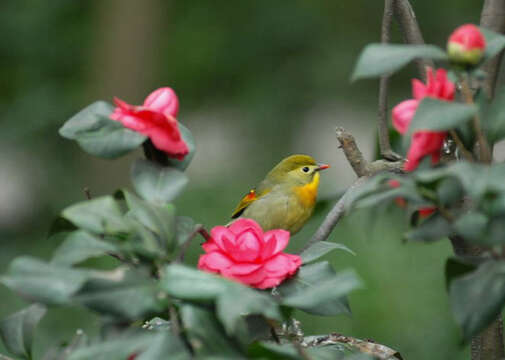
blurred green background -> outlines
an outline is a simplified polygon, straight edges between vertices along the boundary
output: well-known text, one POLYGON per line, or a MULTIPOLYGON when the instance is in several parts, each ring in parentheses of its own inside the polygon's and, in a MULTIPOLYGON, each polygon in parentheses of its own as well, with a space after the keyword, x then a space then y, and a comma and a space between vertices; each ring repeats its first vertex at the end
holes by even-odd
MULTIPOLYGON (((366 0, 343 1, 327 0, 256 1, 204 0, 109 0, 79 1, 1 0, 0 7, 0 272, 4 272, 12 258, 25 253, 47 259, 59 242, 45 239, 50 222, 65 206, 84 199, 83 188, 88 186, 94 196, 110 193, 120 187, 129 187, 129 165, 141 152, 116 161, 97 160, 79 150, 76 144, 58 137, 57 130, 67 118, 94 100, 117 96, 131 103, 141 103, 147 94, 160 86, 171 86, 177 91, 181 104, 179 119, 193 131, 199 149, 188 171, 191 181, 186 193, 177 201, 178 211, 208 226, 226 223, 236 202, 281 158, 291 153, 308 153, 333 167, 324 173, 320 194, 323 205, 304 230, 292 239, 291 250, 299 249, 315 230, 338 195, 355 177, 336 145, 334 127, 344 126, 356 136, 366 156, 373 157, 378 81, 349 82, 350 73, 361 48, 367 43, 379 41, 383 2, 366 0)), ((384 343, 400 351, 405 359, 468 359, 468 349, 461 346, 459 332, 451 316, 443 277, 444 261, 452 253, 447 241, 434 244, 403 244, 401 237, 406 222, 402 211, 394 208, 387 212, 353 214, 340 223, 330 239, 346 244, 358 254, 354 257, 345 253, 334 253, 327 258, 338 269, 355 267, 367 286, 350 297, 354 316, 329 318, 298 315, 307 334, 336 332, 384 343)), ((412 1, 426 40, 443 46, 450 31, 461 23, 478 22, 482 1, 466 0, 412 1)), ((43 321, 36 342, 38 355, 46 345, 60 342, 65 334, 80 328, 96 333, 97 317, 80 309, 52 310, 43 321)), ((410 79, 416 71, 410 66, 393 79, 390 105, 410 95, 410 79)), ((22 300, 0 284, 0 318, 23 306, 22 300)), ((200 250, 196 243, 189 258, 195 264, 200 250)), ((394 27, 395 42, 402 38, 394 27)))

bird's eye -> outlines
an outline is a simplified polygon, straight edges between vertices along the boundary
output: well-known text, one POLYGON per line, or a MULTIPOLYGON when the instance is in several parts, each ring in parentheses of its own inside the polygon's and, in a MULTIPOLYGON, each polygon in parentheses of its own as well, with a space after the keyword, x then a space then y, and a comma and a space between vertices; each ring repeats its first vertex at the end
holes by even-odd
POLYGON ((308 173, 310 171, 309 167, 303 167, 302 170, 303 172, 308 173))

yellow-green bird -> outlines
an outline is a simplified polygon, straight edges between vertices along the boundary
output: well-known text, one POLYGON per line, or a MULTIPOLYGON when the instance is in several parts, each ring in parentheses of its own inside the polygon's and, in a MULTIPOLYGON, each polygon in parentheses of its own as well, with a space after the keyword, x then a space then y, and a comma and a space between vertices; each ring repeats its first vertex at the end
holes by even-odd
POLYGON ((248 194, 244 196, 232 214, 232 218, 242 217, 254 219, 265 231, 273 229, 284 229, 293 234, 299 231, 312 214, 315 206, 320 177, 320 171, 329 168, 327 164, 319 164, 311 157, 307 155, 293 155, 284 159, 271 170, 255 189, 250 190, 248 194))

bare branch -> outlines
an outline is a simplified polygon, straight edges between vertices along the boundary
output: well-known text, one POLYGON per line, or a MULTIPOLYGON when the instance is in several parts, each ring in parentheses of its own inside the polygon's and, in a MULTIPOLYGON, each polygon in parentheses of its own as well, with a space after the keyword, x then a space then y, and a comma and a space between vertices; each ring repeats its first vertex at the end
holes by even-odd
POLYGON ((336 136, 345 155, 349 163, 352 167, 357 176, 360 177, 369 175, 367 167, 368 163, 364 158, 355 141, 354 137, 343 128, 341 127, 337 127, 336 132, 336 136))
MULTIPOLYGON (((485 0, 481 13, 480 24, 482 26, 498 33, 505 33, 505 1, 501 0, 485 0)), ((482 68, 488 75, 484 84, 484 88, 488 95, 493 99, 497 80, 499 73, 500 64, 503 56, 503 51, 493 59, 486 63, 482 68)))
POLYGON ((401 160, 394 162, 379 160, 369 163, 365 160, 355 141, 354 137, 351 134, 341 127, 337 127, 336 132, 337 139, 339 142, 349 163, 352 167, 358 177, 369 176, 384 171, 389 171, 401 173, 402 171, 404 161, 401 160))
POLYGON ((314 244, 320 241, 323 241, 327 239, 339 221, 345 213, 348 201, 357 190, 365 183, 368 178, 366 175, 357 179, 346 191, 330 211, 315 233, 312 237, 307 243, 300 251, 300 253, 307 249, 314 244))
MULTIPOLYGON (((408 0, 394 0, 394 10, 395 16, 400 26, 406 43, 420 45, 425 43, 421 32, 414 12, 411 5, 408 0)), ((416 59, 415 62, 423 80, 426 80, 426 67, 435 67, 432 61, 428 59, 416 59)))
POLYGON ((202 224, 197 224, 192 232, 181 246, 181 250, 176 260, 176 262, 182 263, 184 260, 185 254, 196 234, 200 234, 207 242, 210 238, 210 236, 206 229, 204 228, 202 224))

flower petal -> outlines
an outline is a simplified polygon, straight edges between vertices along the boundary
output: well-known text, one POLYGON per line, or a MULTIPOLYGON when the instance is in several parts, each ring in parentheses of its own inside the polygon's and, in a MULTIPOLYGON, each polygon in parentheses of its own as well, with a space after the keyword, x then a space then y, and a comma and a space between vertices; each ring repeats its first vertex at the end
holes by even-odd
POLYGON ((198 267, 202 266, 212 270, 222 271, 234 264, 227 256, 220 252, 217 251, 206 254, 201 255, 199 259, 198 267))
POLYGON ((413 79, 412 82, 412 91, 414 99, 419 100, 425 97, 426 95, 426 86, 424 83, 417 79, 413 79))
POLYGON ((394 128, 400 133, 403 134, 407 133, 408 128, 412 119, 414 116, 416 111, 419 104, 419 100, 413 99, 409 99, 411 100, 406 100, 400 103, 394 107, 392 111, 393 123, 394 128))
POLYGON ((169 116, 176 117, 178 112, 179 106, 179 101, 177 96, 175 92, 171 88, 167 87, 162 87, 152 92, 145 100, 143 106, 151 110, 162 113, 169 116))
POLYGON ((264 246, 261 254, 261 258, 265 260, 279 253, 285 249, 289 242, 290 237, 290 233, 288 231, 280 229, 270 230, 264 234, 264 241, 265 245, 264 246))
POLYGON ((261 247, 261 239, 257 237, 256 233, 250 229, 249 230, 241 233, 237 238, 236 252, 233 257, 238 261, 250 262, 256 260, 259 255, 261 247))
POLYGON ((244 263, 240 263, 242 264, 232 264, 228 269, 227 267, 226 272, 232 275, 249 275, 263 266, 261 265, 263 264, 244 263))
POLYGON ((245 231, 250 230, 254 231, 259 239, 263 238, 263 231, 259 224, 255 221, 253 219, 245 218, 239 218, 229 225, 228 227, 231 231, 237 235, 238 235, 245 231))
POLYGON ((235 234, 228 229, 227 227, 223 226, 215 226, 215 227, 211 229, 211 237, 214 241, 217 246, 223 251, 226 252, 228 251, 230 247, 229 245, 225 245, 225 240, 228 244, 231 243, 234 247, 235 243, 235 234))
POLYGON ((261 282, 253 285, 255 288, 262 289, 272 288, 277 286, 284 280, 281 278, 266 278, 261 282))

